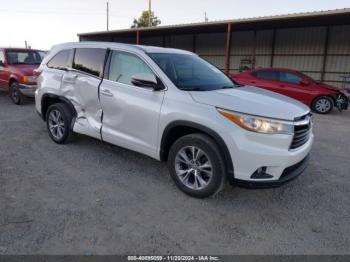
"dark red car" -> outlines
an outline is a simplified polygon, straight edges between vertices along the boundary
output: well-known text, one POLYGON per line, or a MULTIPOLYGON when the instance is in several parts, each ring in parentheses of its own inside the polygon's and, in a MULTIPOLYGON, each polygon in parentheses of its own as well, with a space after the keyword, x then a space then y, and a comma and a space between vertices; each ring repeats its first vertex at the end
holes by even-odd
POLYGON ((326 84, 322 84, 316 81, 302 73, 294 70, 275 68, 261 68, 248 71, 230 76, 236 82, 240 84, 255 86, 285 95, 300 101, 310 107, 314 111, 321 114, 327 114, 332 110, 334 106, 341 110, 347 110, 349 103, 349 95, 345 90, 332 86, 326 84))
POLYGON ((10 96, 15 104, 20 104, 24 101, 25 97, 34 97, 34 93, 36 89, 36 77, 34 71, 37 67, 38 68, 42 60, 43 55, 42 51, 29 49, 9 48, 0 48, 0 89, 6 90, 10 92, 10 96))

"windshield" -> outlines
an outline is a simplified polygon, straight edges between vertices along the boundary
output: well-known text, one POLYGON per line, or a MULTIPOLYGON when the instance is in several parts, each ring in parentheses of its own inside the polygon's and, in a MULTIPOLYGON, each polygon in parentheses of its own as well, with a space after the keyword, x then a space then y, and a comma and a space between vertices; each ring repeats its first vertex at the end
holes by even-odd
POLYGON ((40 51, 37 53, 39 53, 42 59, 44 59, 47 54, 47 52, 45 51, 40 51))
POLYGON ((42 60, 42 57, 39 52, 35 51, 8 51, 7 54, 7 58, 8 64, 14 65, 23 64, 40 64, 42 60))
POLYGON ((154 53, 150 53, 149 55, 179 89, 189 91, 208 91, 235 87, 235 85, 230 78, 229 78, 217 68, 204 60, 195 55, 187 54, 154 53))

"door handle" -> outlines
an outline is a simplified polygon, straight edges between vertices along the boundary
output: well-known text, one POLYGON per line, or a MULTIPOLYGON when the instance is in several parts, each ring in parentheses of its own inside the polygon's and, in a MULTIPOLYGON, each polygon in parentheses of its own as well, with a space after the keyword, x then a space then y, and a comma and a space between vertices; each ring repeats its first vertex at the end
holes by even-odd
POLYGON ((113 97, 113 95, 110 90, 106 89, 102 89, 100 92, 102 95, 110 97, 113 97))

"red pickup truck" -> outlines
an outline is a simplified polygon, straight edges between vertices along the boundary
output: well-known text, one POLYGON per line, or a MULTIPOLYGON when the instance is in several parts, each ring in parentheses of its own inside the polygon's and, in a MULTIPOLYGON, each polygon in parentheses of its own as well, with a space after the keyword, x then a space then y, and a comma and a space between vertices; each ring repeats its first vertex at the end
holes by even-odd
POLYGON ((36 88, 36 78, 34 70, 39 67, 45 52, 38 50, 27 49, 11 48, 0 48, 0 89, 9 91, 10 96, 13 102, 18 105, 23 103, 26 97, 34 97, 34 93, 36 88))

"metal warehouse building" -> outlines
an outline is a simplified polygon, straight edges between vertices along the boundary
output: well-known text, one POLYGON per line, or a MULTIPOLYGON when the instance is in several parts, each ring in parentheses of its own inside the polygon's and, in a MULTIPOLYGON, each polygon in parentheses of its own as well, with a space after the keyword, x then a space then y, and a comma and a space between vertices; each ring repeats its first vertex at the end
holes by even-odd
POLYGON ((297 69, 320 81, 338 86, 342 86, 342 76, 350 74, 350 9, 335 10, 275 16, 233 20, 157 27, 86 33, 78 34, 80 41, 107 41, 178 48, 193 51, 226 72, 236 72, 245 67, 255 68, 260 67, 280 67, 297 69))

